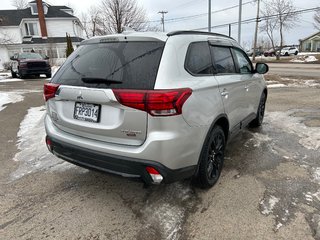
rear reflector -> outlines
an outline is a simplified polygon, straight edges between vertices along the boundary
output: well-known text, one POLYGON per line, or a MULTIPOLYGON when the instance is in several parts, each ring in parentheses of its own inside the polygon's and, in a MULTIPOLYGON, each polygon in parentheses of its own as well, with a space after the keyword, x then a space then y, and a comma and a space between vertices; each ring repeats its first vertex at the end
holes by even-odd
POLYGON ((52 98, 56 96, 55 95, 60 85, 58 84, 51 83, 48 83, 44 84, 44 93, 43 91, 44 100, 47 101, 52 98))
POLYGON ((46 138, 46 145, 49 151, 52 152, 53 150, 52 146, 52 142, 48 137, 47 135, 46 138))
POLYGON ((146 169, 153 181, 153 183, 158 184, 160 184, 162 182, 163 178, 162 176, 155 168, 151 167, 146 167, 146 169))
POLYGON ((182 109, 183 105, 192 93, 192 90, 189 88, 182 88, 184 89, 160 90, 131 90, 117 89, 113 89, 114 94, 118 101, 121 104, 129 107, 147 112, 153 116, 169 116, 178 115, 182 113, 182 109))

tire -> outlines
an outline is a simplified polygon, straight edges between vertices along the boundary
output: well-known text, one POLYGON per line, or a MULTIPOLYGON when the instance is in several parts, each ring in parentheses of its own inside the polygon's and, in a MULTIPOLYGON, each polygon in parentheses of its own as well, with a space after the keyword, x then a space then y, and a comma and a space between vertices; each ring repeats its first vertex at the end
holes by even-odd
POLYGON ((19 72, 19 74, 18 72, 19 78, 24 79, 25 78, 25 74, 24 76, 23 74, 19 72))
POLYGON ((249 126, 254 128, 257 127, 261 126, 262 124, 265 112, 266 96, 265 92, 264 94, 263 92, 262 95, 260 99, 259 105, 256 118, 252 121, 250 122, 249 126))
POLYGON ((51 78, 52 76, 52 74, 46 74, 46 78, 51 78))
POLYGON ((11 74, 12 78, 17 78, 17 74, 11 70, 11 74))
POLYGON ((297 50, 294 54, 294 55, 298 55, 298 51, 297 50))
POLYGON ((216 125, 212 130, 210 135, 203 147, 202 151, 200 155, 198 176, 197 176, 200 187, 205 188, 210 188, 216 184, 220 176, 222 169, 224 160, 225 140, 225 135, 223 130, 220 126, 216 125))
POLYGON ((285 56, 289 56, 289 53, 287 52, 286 51, 285 56))

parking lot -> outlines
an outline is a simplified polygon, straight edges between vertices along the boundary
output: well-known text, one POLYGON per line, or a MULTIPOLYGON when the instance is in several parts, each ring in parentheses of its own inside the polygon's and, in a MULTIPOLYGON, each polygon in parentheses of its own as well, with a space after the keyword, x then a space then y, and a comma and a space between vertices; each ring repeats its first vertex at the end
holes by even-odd
POLYGON ((42 86, 46 79, 28 79, 21 81, 0 81, 0 91, 9 104, 0 107, 1 150, 0 155, 0 239, 315 239, 320 239, 320 93, 320 77, 300 74, 298 78, 280 77, 275 71, 267 77, 269 88, 266 116, 262 127, 254 130, 246 129, 228 144, 224 168, 218 184, 210 190, 202 190, 189 180, 167 185, 154 186, 147 188, 140 182, 87 170, 70 164, 56 158, 47 151, 44 141, 45 135, 43 121, 45 110, 42 95, 42 86))

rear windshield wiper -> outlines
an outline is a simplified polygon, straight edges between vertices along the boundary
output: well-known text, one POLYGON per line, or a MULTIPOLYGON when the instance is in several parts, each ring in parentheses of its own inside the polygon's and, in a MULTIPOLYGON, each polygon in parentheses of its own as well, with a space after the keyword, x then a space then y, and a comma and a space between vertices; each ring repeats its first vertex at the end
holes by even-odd
POLYGON ((102 78, 85 77, 82 77, 81 80, 85 83, 100 84, 100 83, 109 85, 110 84, 122 84, 122 81, 110 79, 102 78))

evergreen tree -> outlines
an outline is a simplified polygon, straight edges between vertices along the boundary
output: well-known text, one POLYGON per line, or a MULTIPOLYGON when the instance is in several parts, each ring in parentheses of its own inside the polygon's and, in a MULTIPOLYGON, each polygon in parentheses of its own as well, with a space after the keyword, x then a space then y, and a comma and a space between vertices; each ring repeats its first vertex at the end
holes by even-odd
POLYGON ((67 44, 66 53, 66 57, 68 57, 74 50, 72 43, 72 41, 70 35, 69 36, 66 32, 66 40, 67 44))

